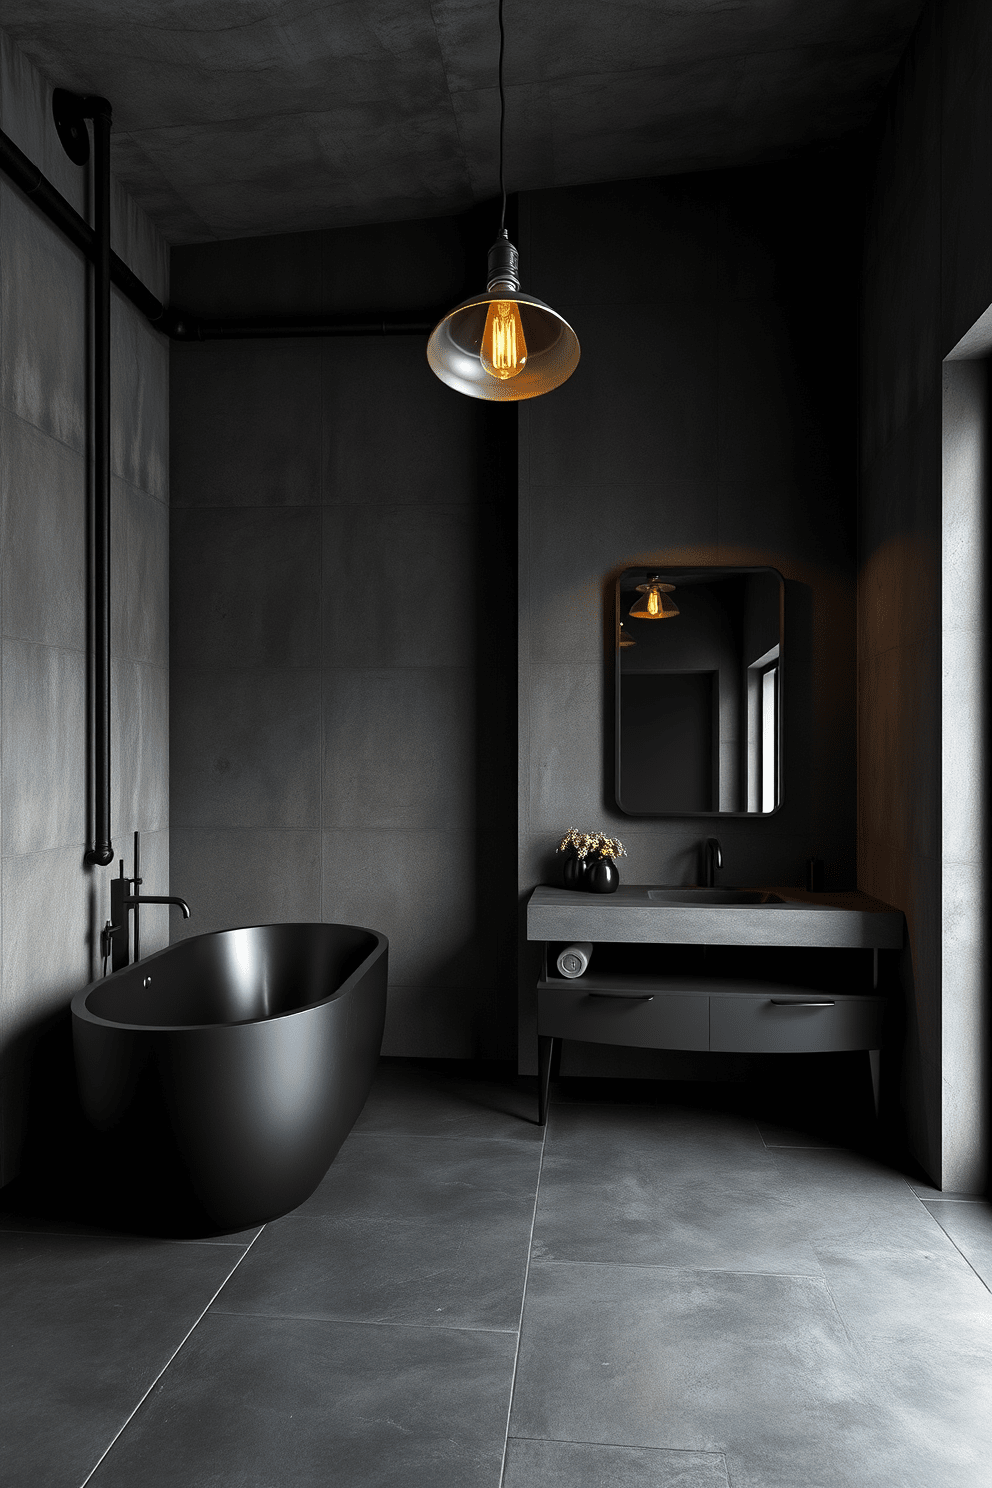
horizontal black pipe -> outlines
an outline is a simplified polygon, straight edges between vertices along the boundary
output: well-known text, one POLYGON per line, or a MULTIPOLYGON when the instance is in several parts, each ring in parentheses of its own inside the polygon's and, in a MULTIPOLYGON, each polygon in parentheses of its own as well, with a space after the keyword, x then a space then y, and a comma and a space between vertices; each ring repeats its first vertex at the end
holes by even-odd
MULTIPOLYGON (((115 252, 110 253, 110 280, 157 329, 178 341, 236 340, 311 337, 429 334, 442 312, 429 321, 375 316, 327 316, 237 317, 223 320, 198 317, 173 306, 164 306, 115 252)), ((6 134, 0 130, 0 170, 94 263, 97 257, 96 237, 91 227, 6 134)))
POLYGON ((220 320, 198 318, 176 310, 168 312, 172 318, 168 333, 176 340, 188 341, 266 339, 285 337, 306 337, 429 334, 440 315, 430 322, 366 317, 306 317, 236 318, 220 320))

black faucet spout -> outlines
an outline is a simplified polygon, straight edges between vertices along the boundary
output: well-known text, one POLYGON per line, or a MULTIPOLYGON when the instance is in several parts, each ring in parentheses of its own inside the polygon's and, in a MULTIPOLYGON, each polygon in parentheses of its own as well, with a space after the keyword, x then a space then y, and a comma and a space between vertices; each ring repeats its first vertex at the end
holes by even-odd
POLYGON ((707 838, 704 847, 704 883, 706 887, 715 887, 716 870, 723 867, 722 851, 721 844, 717 838, 712 836, 707 838))
POLYGON ((184 919, 190 919, 190 910, 185 900, 177 896, 134 895, 125 900, 129 908, 144 904, 165 904, 177 906, 182 910, 184 919))

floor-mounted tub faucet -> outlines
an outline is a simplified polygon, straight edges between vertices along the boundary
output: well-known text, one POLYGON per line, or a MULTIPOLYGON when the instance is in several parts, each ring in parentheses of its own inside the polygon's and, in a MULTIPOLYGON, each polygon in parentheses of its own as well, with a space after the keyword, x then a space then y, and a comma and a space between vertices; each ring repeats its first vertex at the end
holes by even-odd
POLYGON ((704 860, 704 886, 714 888, 716 879, 716 870, 723 867, 721 845, 718 839, 712 836, 706 839, 703 850, 704 860))
POLYGON ((190 910, 185 900, 177 896, 140 895, 139 888, 143 881, 140 875, 140 832, 134 832, 134 878, 125 878, 123 858, 120 865, 120 876, 111 880, 111 919, 107 922, 101 935, 101 945, 105 973, 108 956, 112 959, 111 971, 116 971, 130 965, 130 912, 134 912, 134 963, 140 961, 140 905, 145 904, 171 904, 180 908, 185 919, 190 919, 190 910))

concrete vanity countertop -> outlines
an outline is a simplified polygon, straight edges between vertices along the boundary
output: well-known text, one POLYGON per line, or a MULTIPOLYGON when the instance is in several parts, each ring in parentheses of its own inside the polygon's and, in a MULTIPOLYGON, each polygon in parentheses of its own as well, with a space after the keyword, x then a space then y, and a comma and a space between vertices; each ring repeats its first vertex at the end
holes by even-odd
POLYGON ((904 944, 904 913, 861 892, 813 893, 791 888, 770 888, 765 891, 781 901, 755 904, 670 904, 649 898, 654 885, 623 885, 609 896, 540 885, 532 891, 527 907, 527 932, 529 940, 559 942, 575 940, 642 943, 898 949, 904 944))

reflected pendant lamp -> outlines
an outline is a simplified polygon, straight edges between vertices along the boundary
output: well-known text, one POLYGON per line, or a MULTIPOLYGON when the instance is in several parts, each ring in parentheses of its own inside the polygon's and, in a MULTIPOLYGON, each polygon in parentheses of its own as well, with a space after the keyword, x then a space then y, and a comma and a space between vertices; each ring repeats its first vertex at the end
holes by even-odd
POLYGON ((500 51, 499 58, 500 131, 499 160, 502 212, 499 238, 489 251, 487 289, 455 306, 434 328, 427 346, 428 363, 438 379, 465 395, 490 401, 518 401, 542 395, 563 383, 576 368, 581 354, 578 339, 566 320, 545 303, 520 291, 518 253, 505 228, 506 194, 503 176, 503 139, 505 104, 503 85, 503 0, 499 0, 500 51))
POLYGON ((671 618, 679 614, 679 609, 675 602, 667 597, 675 589, 674 585, 661 582, 656 577, 650 581, 636 586, 639 593, 643 595, 642 599, 638 600, 629 612, 629 616, 636 619, 657 620, 671 618))

